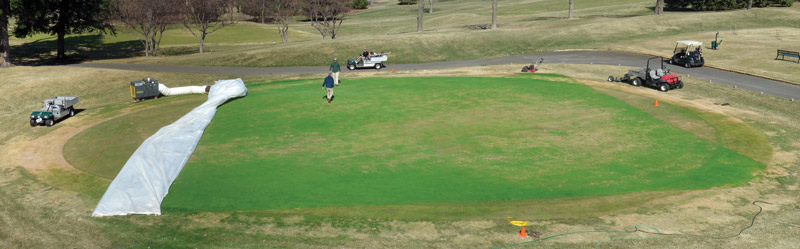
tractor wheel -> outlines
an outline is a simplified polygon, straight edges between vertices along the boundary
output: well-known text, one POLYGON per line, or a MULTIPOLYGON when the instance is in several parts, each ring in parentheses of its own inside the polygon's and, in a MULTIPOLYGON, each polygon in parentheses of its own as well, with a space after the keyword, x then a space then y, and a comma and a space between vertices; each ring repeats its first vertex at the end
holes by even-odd
POLYGON ((44 121, 45 125, 49 127, 52 126, 53 126, 54 122, 52 119, 48 119, 44 121))
POLYGON ((691 66, 688 62, 684 64, 685 69, 686 68, 690 68, 691 66))
POLYGON ((35 120, 34 119, 30 119, 30 126, 34 127, 38 125, 37 124, 35 120))
POLYGON ((75 114, 74 108, 70 108, 69 115, 71 117, 73 117, 75 114))
POLYGON ((350 70, 355 70, 355 65, 350 64, 346 67, 350 70))
POLYGON ((380 70, 382 68, 382 64, 378 63, 375 64, 375 69, 378 70, 380 70))
POLYGON ((631 80, 631 85, 636 86, 641 86, 642 84, 641 79, 639 78, 634 78, 632 82, 631 80))
POLYGON ((677 84, 677 88, 680 89, 682 89, 684 85, 682 81, 679 80, 677 84))
POLYGON ((610 82, 614 82, 614 77, 613 76, 609 76, 607 80, 610 82))
POLYGON ((668 84, 666 83, 661 83, 659 86, 659 90, 663 92, 666 92, 670 90, 670 88, 668 84))

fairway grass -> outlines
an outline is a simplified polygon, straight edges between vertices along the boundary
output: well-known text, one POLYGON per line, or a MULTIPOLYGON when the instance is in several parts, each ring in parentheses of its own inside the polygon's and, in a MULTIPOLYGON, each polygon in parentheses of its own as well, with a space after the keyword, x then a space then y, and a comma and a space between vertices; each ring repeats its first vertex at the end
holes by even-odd
POLYGON ((216 211, 280 209, 311 207, 473 202, 583 196, 598 196, 647 191, 684 190, 739 185, 748 181, 764 166, 758 162, 671 125, 623 102, 560 76, 541 77, 537 80, 526 78, 372 78, 350 80, 336 89, 336 98, 332 104, 325 104, 317 81, 301 80, 280 82, 252 89, 247 97, 222 106, 203 137, 195 154, 173 185, 162 206, 166 211, 216 211))

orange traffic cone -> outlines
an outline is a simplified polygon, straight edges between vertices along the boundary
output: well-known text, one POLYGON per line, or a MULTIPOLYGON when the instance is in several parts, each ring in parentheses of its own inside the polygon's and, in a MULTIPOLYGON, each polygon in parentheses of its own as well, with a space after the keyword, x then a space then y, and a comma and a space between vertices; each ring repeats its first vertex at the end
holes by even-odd
POLYGON ((394 73, 395 72, 395 68, 392 68, 391 72, 394 73))
POLYGON ((525 226, 524 228, 523 226, 519 234, 520 237, 527 237, 527 234, 525 230, 525 226))
POLYGON ((655 100, 654 106, 659 106, 659 104, 657 100, 655 100))

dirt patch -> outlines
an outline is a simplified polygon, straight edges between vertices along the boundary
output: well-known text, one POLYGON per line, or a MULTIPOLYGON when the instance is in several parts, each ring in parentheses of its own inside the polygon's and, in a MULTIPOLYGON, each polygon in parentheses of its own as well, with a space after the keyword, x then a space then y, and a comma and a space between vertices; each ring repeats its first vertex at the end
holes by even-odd
POLYGON ((23 138, 16 138, 11 141, 7 147, 18 148, 7 155, 12 165, 20 165, 33 173, 37 173, 51 169, 60 169, 73 171, 77 170, 69 164, 63 157, 63 147, 69 139, 83 131, 93 126, 112 119, 129 114, 127 113, 117 115, 89 123, 86 123, 86 118, 81 118, 73 117, 58 124, 61 126, 47 135, 31 140, 27 140, 23 138))
POLYGON ((291 225, 294 224, 300 223, 300 222, 304 221, 304 217, 302 216, 288 216, 290 217, 283 218, 282 221, 283 223, 291 225))
POLYGON ((772 160, 772 164, 776 166, 767 169, 768 175, 773 177, 786 176, 792 175, 787 168, 797 164, 800 160, 798 157, 798 151, 780 151, 776 150, 773 154, 772 160))
POLYGON ((88 124, 84 124, 87 118, 76 116, 59 123, 59 127, 47 135, 30 140, 25 137, 16 137, 10 140, 3 150, 10 165, 20 165, 32 172, 39 172, 50 169, 76 170, 63 159, 62 148, 71 137, 92 126, 117 117, 118 116, 111 117, 88 124))
MULTIPOLYGON (((10 139, 8 143, 2 147, 3 155, 4 165, 15 165, 22 166, 30 172, 37 174, 53 169, 60 169, 74 172, 81 173, 83 169, 78 169, 69 164, 63 156, 63 148, 69 139, 85 130, 102 123, 111 120, 133 113, 159 107, 160 106, 150 106, 146 107, 136 106, 123 109, 120 113, 109 117, 99 118, 92 116, 85 116, 77 115, 59 122, 55 130, 43 136, 33 139, 26 136, 20 136, 10 139)), ((168 104, 177 104, 186 102, 185 100, 173 102, 168 104)), ((44 129, 55 127, 34 127, 44 129)))
POLYGON ((440 237, 440 231, 432 222, 410 222, 394 221, 387 224, 389 229, 381 232, 381 237, 396 239, 427 240, 433 240, 440 237))

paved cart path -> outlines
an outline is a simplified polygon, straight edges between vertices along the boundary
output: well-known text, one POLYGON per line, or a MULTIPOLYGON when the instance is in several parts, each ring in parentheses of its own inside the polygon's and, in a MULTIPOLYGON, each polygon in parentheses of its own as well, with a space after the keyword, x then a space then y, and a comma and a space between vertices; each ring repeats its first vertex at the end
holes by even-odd
MULTIPOLYGON (((399 70, 409 70, 442 69, 491 65, 512 64, 528 64, 532 62, 538 62, 540 58, 544 58, 545 63, 595 64, 618 65, 633 67, 642 67, 649 55, 609 51, 565 51, 561 52, 551 52, 495 58, 459 61, 404 64, 388 64, 387 67, 399 70)), ((85 63, 68 66, 143 71, 210 74, 239 75, 286 74, 303 74, 316 73, 323 74, 328 71, 328 66, 272 67, 263 68, 251 67, 192 66, 171 65, 123 64, 101 63, 85 63)), ((687 74, 693 77, 738 87, 756 92, 760 92, 788 99, 800 100, 800 86, 778 81, 707 67, 693 68, 685 68, 667 64, 667 68, 678 74, 687 74)), ((610 74, 616 77, 622 76, 625 72, 617 72, 610 74)))

